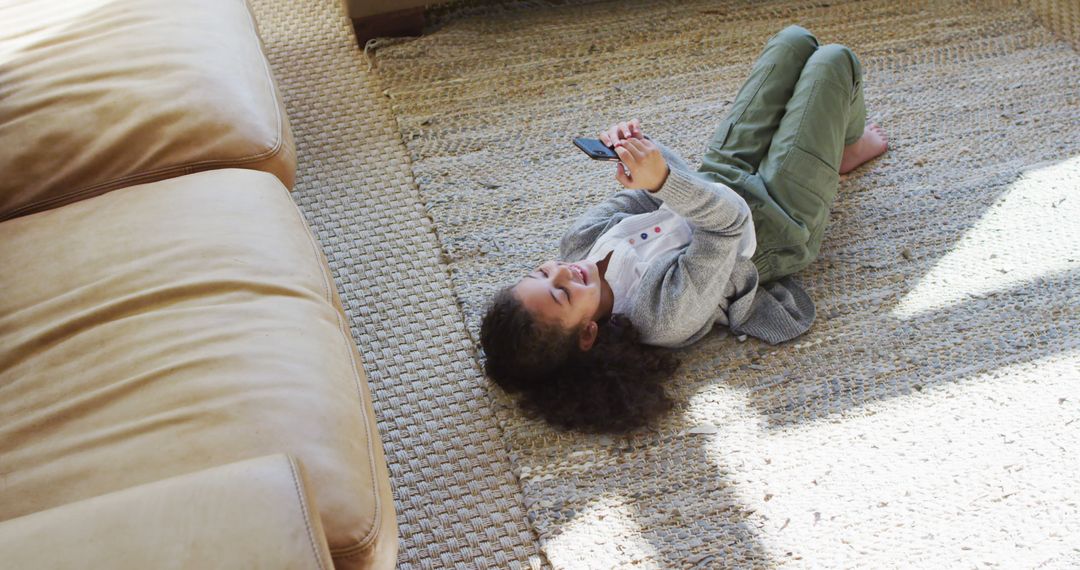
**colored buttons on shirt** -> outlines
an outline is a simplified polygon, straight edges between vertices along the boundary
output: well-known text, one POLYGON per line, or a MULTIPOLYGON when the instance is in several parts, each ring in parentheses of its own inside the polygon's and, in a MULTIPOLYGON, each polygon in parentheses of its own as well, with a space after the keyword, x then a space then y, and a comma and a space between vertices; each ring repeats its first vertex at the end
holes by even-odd
POLYGON ((659 233, 661 232, 661 228, 658 226, 654 227, 654 233, 659 233))
POLYGON ((648 238, 648 234, 643 232, 643 233, 640 234, 640 238, 643 240, 649 239, 648 238))

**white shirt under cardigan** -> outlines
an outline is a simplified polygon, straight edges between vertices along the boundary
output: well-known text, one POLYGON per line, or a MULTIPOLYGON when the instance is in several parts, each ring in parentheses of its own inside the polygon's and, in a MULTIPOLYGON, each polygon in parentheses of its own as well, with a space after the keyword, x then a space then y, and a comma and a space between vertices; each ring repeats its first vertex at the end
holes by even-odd
MULTIPOLYGON (((588 261, 599 262, 611 253, 605 274, 605 279, 611 288, 614 296, 613 314, 629 314, 642 277, 651 265, 669 252, 682 249, 690 244, 693 233, 692 225, 685 219, 666 205, 661 205, 657 210, 624 218, 598 238, 586 257, 588 261)), ((740 235, 738 246, 738 256, 750 260, 756 248, 756 238, 752 220, 748 220, 740 235)))
MULTIPOLYGON (((754 250, 747 245, 754 227, 747 202, 727 186, 708 180, 692 169, 679 156, 658 143, 671 171, 663 186, 654 193, 638 190, 617 192, 581 215, 564 235, 559 246, 561 259, 572 261, 586 259, 602 236, 627 219, 660 211, 664 207, 684 219, 691 235, 688 242, 683 238, 660 244, 643 258, 623 245, 614 275, 631 275, 627 292, 616 294, 616 303, 622 297, 622 315, 636 325, 643 343, 669 347, 686 346, 705 336, 716 324, 774 343, 790 340, 809 329, 815 314, 812 300, 794 280, 786 277, 759 287, 757 270, 750 259, 754 250)), ((626 225, 636 230, 650 218, 640 218, 626 225)), ((670 226, 678 233, 679 224, 670 226)), ((670 215, 661 213, 658 220, 670 215)))

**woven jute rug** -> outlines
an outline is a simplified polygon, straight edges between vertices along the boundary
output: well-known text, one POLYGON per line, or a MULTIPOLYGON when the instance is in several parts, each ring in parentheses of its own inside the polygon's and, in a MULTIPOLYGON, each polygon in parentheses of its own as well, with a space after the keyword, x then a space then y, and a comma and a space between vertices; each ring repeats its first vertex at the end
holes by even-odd
POLYGON ((298 181, 293 195, 325 250, 367 372, 391 478, 399 527, 399 568, 538 568, 545 564, 526 516, 520 487, 513 476, 507 445, 487 399, 483 382, 444 268, 438 264, 439 248, 431 225, 423 213, 403 145, 384 97, 368 73, 368 63, 355 41, 339 0, 252 0, 265 47, 286 103, 298 150, 298 181))
MULTIPOLYGON (((891 151, 842 180, 821 257, 799 276, 817 302, 819 319, 807 335, 777 348, 716 333, 681 353, 684 368, 669 384, 679 408, 655 428, 617 437, 559 432, 522 416, 505 395, 489 386, 487 394, 504 430, 529 515, 548 559, 558 568, 837 567, 1074 567, 1080 564, 1080 512, 1074 479, 1080 456, 1080 225, 1080 60, 1068 34, 1078 26, 1050 1, 1037 3, 1043 14, 1009 2, 643 1, 473 4, 448 13, 423 38, 375 42, 374 62, 405 145, 467 328, 474 335, 491 292, 557 254, 558 238, 576 214, 618 189, 611 165, 589 161, 569 143, 572 137, 596 133, 618 119, 641 118, 648 135, 669 144, 695 164, 766 39, 787 24, 800 23, 825 42, 850 45, 863 61, 868 112, 891 135, 891 151)), ((460 358, 482 358, 478 350, 461 347, 460 358)))

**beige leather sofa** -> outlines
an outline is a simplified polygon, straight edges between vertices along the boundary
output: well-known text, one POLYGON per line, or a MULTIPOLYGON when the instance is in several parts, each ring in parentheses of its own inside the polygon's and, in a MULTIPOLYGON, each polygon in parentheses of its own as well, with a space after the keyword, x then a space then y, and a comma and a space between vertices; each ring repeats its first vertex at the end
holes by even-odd
POLYGON ((264 55, 254 19, 244 0, 0 0, 0 312, 0 566, 7 568, 393 568, 396 559, 397 531, 390 487, 364 372, 322 251, 289 195, 295 172, 294 148, 284 108, 264 55))

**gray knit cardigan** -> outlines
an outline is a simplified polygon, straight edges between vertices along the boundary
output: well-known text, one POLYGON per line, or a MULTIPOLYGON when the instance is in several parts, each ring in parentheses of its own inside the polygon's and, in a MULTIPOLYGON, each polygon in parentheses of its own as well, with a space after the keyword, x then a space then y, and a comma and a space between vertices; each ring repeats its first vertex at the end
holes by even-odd
POLYGON ((641 190, 620 191, 584 213, 563 236, 560 246, 561 258, 568 261, 582 260, 600 236, 628 216, 654 211, 664 204, 688 220, 692 229, 692 241, 682 249, 669 252, 654 261, 643 275, 627 317, 639 331, 643 342, 656 346, 681 347, 700 340, 717 324, 729 327, 735 334, 747 334, 774 344, 795 338, 810 328, 815 316, 814 303, 804 289, 790 277, 759 286, 757 270, 752 262, 738 254, 740 234, 752 226, 750 210, 745 200, 727 186, 702 178, 669 148, 659 144, 671 172, 662 187, 654 193, 641 190))

